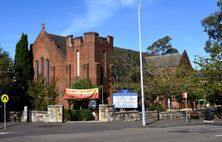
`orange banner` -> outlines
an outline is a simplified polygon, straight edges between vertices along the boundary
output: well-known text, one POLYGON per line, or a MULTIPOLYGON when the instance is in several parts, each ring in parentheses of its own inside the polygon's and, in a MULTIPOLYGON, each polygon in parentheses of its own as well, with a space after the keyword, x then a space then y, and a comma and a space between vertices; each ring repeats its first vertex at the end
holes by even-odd
POLYGON ((98 88, 86 89, 72 89, 66 88, 64 96, 65 99, 99 99, 99 92, 98 88))

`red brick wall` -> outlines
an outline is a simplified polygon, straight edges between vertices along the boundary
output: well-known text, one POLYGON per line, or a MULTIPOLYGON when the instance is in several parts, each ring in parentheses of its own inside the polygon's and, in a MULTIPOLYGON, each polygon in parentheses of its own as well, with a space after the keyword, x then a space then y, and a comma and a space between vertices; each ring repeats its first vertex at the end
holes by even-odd
POLYGON ((76 67, 77 59, 76 54, 78 50, 80 53, 80 78, 82 79, 89 78, 93 84, 98 85, 104 85, 104 90, 109 96, 108 101, 110 105, 112 103, 110 79, 110 66, 107 59, 105 64, 104 54, 106 51, 106 56, 107 58, 112 54, 113 44, 113 39, 110 35, 106 38, 99 37, 98 33, 89 32, 84 34, 84 37, 78 37, 76 38, 72 36, 66 36, 66 55, 64 55, 58 47, 55 41, 43 30, 42 30, 33 45, 33 62, 35 73, 36 78, 36 66, 35 61, 38 60, 39 62, 39 73, 41 73, 41 57, 43 57, 45 61, 44 74, 46 76, 46 59, 48 59, 50 64, 50 79, 54 77, 59 80, 57 84, 61 93, 58 98, 58 104, 63 104, 65 108, 68 108, 68 101, 63 99, 63 95, 65 88, 70 87, 70 83, 77 78, 77 71, 76 67), (102 82, 102 74, 104 78, 102 82), (106 73, 101 73, 105 71, 106 73))

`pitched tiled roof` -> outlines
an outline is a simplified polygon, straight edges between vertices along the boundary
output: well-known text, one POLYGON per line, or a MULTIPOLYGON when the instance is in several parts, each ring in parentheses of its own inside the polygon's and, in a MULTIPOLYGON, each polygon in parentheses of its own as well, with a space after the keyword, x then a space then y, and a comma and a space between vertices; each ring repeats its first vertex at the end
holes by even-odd
POLYGON ((170 67, 174 67, 180 65, 181 60, 182 56, 181 54, 176 54, 172 55, 168 55, 158 56, 153 56, 145 57, 146 62, 149 63, 154 64, 154 66, 162 68, 170 67))
POLYGON ((66 37, 57 35, 49 34, 48 34, 52 40, 54 40, 58 47, 62 52, 66 57, 66 37))

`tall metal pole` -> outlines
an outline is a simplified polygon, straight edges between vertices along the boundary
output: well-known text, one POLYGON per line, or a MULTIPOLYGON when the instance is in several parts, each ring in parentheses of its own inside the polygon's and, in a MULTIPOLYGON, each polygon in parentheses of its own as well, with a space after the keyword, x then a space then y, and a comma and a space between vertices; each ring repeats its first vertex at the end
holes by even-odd
POLYGON ((4 103, 4 130, 6 130, 6 103, 4 103))
POLYGON ((141 35, 140 20, 140 12, 142 1, 142 0, 139 1, 138 10, 138 26, 139 40, 140 56, 140 68, 141 84, 141 88, 142 104, 142 124, 143 126, 147 125, 145 123, 145 113, 144 98, 144 94, 143 79, 143 69, 142 58, 141 39, 141 35))

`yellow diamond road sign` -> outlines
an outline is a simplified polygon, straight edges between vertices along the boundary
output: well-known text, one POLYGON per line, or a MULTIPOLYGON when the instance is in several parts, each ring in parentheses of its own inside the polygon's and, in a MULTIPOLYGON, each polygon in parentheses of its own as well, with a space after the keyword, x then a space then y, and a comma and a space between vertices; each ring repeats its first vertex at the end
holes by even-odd
POLYGON ((3 103, 7 103, 9 99, 9 98, 7 94, 4 94, 1 96, 1 100, 3 103))

